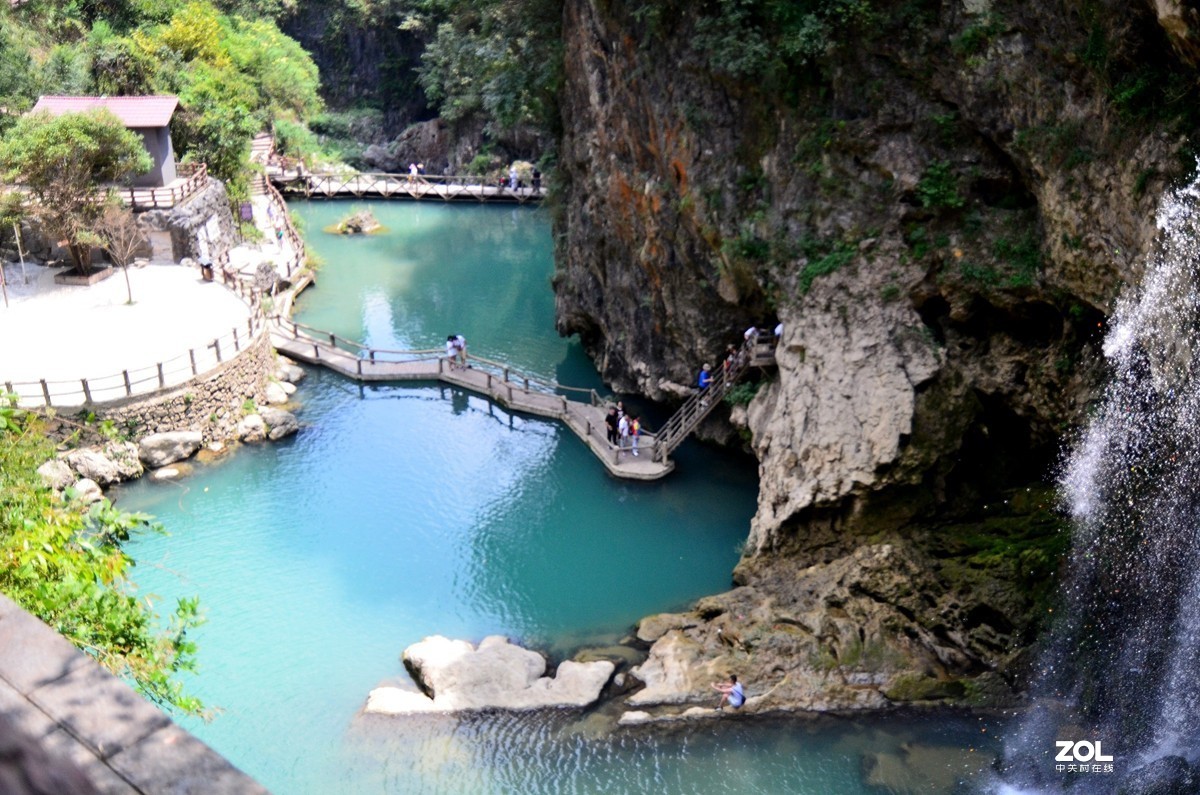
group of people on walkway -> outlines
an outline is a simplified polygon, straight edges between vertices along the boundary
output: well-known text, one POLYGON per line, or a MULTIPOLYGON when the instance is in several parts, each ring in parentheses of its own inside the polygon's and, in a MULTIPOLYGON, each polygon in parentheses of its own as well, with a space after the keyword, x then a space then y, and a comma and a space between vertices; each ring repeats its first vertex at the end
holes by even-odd
POLYGON ((451 370, 468 368, 466 350, 467 346, 465 338, 460 334, 449 334, 446 339, 446 356, 451 370))
POLYGON ((631 450, 633 456, 639 456, 638 441, 641 434, 640 416, 625 412, 623 402, 619 401, 616 405, 611 407, 605 418, 608 442, 616 447, 618 460, 622 452, 626 450, 631 450))
MULTIPOLYGON (((743 343, 740 347, 731 343, 726 346, 725 356, 722 365, 722 383, 726 389, 730 386, 733 379, 743 366, 752 359, 754 351, 764 333, 756 326, 751 326, 743 332, 743 343)), ((707 393, 714 380, 712 366, 708 363, 704 363, 697 376, 695 387, 701 398, 702 406, 707 404, 707 393)), ((777 345, 783 333, 783 323, 779 322, 775 327, 773 341, 777 345)))

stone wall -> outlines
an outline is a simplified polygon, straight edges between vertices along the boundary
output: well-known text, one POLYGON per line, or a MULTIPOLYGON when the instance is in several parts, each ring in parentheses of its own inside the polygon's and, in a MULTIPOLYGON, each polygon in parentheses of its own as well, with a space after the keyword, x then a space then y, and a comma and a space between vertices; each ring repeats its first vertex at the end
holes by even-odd
POLYGON ((246 400, 252 400, 259 405, 265 404, 264 389, 269 375, 274 372, 275 363, 269 335, 265 326, 252 343, 233 359, 186 383, 151 396, 138 397, 91 408, 98 418, 111 420, 132 438, 139 439, 149 434, 184 430, 202 432, 206 443, 234 438, 237 424, 244 414, 242 408, 246 400))

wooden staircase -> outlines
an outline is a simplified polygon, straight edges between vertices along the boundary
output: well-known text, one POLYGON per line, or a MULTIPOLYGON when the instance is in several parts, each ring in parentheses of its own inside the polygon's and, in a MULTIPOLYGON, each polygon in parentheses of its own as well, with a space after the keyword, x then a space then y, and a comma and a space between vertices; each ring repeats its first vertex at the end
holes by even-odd
POLYGON ((760 333, 748 339, 738 351, 732 361, 724 363, 713 372, 709 387, 690 396, 679 409, 657 432, 658 443, 655 452, 655 460, 664 461, 699 425, 723 399, 727 391, 752 367, 767 367, 775 365, 773 337, 760 333))

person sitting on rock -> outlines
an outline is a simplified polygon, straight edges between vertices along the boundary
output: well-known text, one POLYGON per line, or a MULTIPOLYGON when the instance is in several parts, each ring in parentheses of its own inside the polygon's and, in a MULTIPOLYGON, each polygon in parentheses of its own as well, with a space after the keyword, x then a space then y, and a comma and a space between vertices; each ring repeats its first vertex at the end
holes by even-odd
POLYGON ((712 683, 712 688, 722 693, 721 699, 717 707, 718 710, 722 710, 727 701, 732 708, 737 709, 744 705, 745 701, 745 697, 743 685, 739 682, 736 675, 731 674, 728 682, 712 683))

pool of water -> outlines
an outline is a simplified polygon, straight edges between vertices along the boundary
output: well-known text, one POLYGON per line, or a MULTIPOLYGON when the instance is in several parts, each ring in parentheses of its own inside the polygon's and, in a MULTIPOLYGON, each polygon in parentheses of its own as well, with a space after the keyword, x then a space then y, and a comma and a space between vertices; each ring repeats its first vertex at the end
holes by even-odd
MULTIPOLYGON (((612 480, 573 434, 553 422, 512 414, 475 395, 437 384, 360 386, 312 367, 297 396, 304 429, 281 443, 243 448, 175 483, 139 481, 116 492, 121 507, 154 513, 172 534, 132 542, 142 592, 165 599, 198 594, 209 622, 197 632, 201 670, 187 685, 216 712, 211 722, 183 721, 199 736, 276 793, 482 792, 925 792, 934 779, 954 782, 982 760, 994 734, 976 716, 775 721, 731 719, 685 727, 612 731, 615 712, 558 711, 412 720, 359 714, 371 687, 406 679, 399 657, 405 647, 432 633, 471 639, 501 633, 556 655, 619 640, 642 615, 683 608, 697 597, 726 589, 756 503, 755 463, 690 443, 679 450, 677 472, 655 484, 612 480)), ((463 333, 475 351, 571 384, 599 385, 578 344, 554 336, 548 220, 537 210, 396 203, 371 205, 389 233, 369 238, 340 238, 319 232, 351 209, 344 203, 297 205, 311 245, 326 259, 318 287, 302 296, 297 319, 381 347, 437 347, 449 332, 463 333)))

